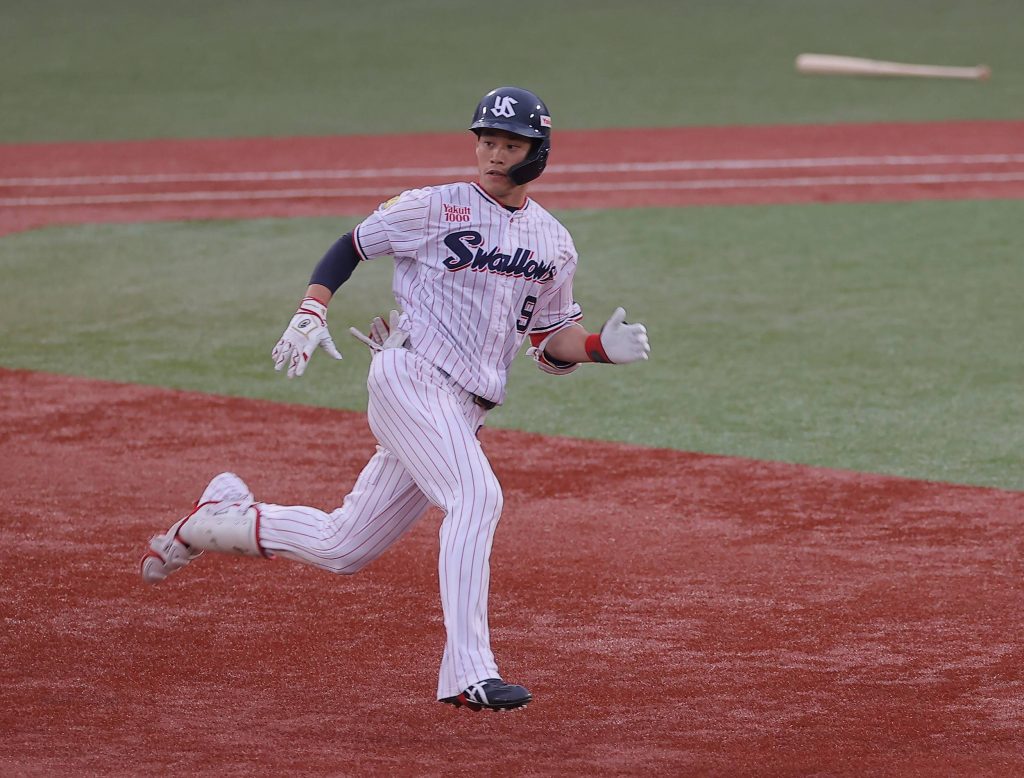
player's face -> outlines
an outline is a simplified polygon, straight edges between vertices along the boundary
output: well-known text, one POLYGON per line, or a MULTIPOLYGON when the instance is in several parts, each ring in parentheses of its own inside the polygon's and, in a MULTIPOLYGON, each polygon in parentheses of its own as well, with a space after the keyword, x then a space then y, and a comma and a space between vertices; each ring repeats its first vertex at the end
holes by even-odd
POLYGON ((517 185, 508 177, 507 172, 511 167, 523 161, 530 154, 531 144, 528 139, 499 130, 483 130, 477 138, 476 151, 481 186, 492 197, 506 205, 521 206, 526 198, 526 185, 517 185))

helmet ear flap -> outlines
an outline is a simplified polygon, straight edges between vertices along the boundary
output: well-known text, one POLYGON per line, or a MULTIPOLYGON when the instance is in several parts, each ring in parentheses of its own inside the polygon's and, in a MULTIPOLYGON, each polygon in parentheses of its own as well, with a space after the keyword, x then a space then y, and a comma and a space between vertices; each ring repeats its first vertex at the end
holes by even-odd
POLYGON ((510 168, 508 174, 510 179, 517 185, 522 185, 530 182, 539 177, 546 167, 550 151, 550 138, 546 137, 534 142, 532 151, 525 160, 510 168))

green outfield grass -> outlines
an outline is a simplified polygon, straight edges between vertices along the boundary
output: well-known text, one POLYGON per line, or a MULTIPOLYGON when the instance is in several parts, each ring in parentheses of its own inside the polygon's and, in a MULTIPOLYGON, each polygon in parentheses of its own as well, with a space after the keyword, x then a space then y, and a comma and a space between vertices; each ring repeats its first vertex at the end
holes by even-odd
MULTIPOLYGON (((1021 392, 1024 268, 1020 260, 1024 203, 973 201, 641 210, 562 213, 583 256, 575 290, 593 328, 618 304, 650 326, 654 358, 636 367, 586 366, 567 378, 547 377, 522 357, 512 375, 509 403, 491 415, 491 424, 544 432, 807 463, 1018 489, 1024 488, 1020 456, 1024 441, 1024 396, 1021 392)), ((319 355, 303 379, 290 382, 272 371, 269 355, 318 257, 351 220, 307 219, 49 228, 0 240, 0 271, 4 280, 0 365, 363 410, 367 351, 344 333, 391 305, 389 260, 362 265, 332 307, 332 329, 347 358, 340 364, 319 355)))
MULTIPOLYGON (((510 81, 538 90, 551 104, 558 128, 1009 118, 1024 117, 1024 5, 1016 0, 683 1, 527 0, 503 7, 458 0, 178 2, 37 0, 4 3, 0 17, 0 142, 461 130, 483 90, 510 81), (989 63, 995 72, 991 83, 800 77, 792 61, 803 50, 942 64, 989 63)), ((1024 489, 1021 381, 1024 205, 1017 201, 907 204, 792 206, 563 213, 584 255, 576 292, 593 327, 619 302, 650 325, 655 359, 637 368, 584 368, 566 379, 547 377, 521 359, 512 376, 511 399, 490 421, 499 426, 1024 489)), ((318 256, 353 220, 314 219, 54 228, 0 238, 0 365, 356 409, 364 408, 366 352, 343 333, 390 306, 388 264, 362 266, 332 309, 334 331, 349 359, 339 365, 320 357, 302 382, 289 382, 270 370, 269 355, 318 256)))
POLYGON ((509 81, 535 89, 548 100, 559 127, 652 126, 1022 117, 1024 101, 1024 59, 1021 55, 1024 5, 1017 0, 772 0, 561 0, 523 0, 502 6, 463 0, 315 0, 277 1, 39 0, 3 3, 0 27, 0 142, 222 136, 339 134, 459 129, 481 93, 509 81), (995 72, 991 83, 802 77, 793 71, 793 58, 804 50, 939 64, 990 64, 995 72))

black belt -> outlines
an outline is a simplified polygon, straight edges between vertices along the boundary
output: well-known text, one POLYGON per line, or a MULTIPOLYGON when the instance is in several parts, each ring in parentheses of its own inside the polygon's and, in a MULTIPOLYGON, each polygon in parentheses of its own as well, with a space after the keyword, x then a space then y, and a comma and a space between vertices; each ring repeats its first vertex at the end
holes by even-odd
POLYGON ((478 395, 474 395, 474 403, 487 411, 491 410, 497 406, 496 402, 489 400, 478 395))
MULTIPOLYGON (((475 394, 474 393, 473 398, 474 403, 485 410, 489 411, 498 406, 497 403, 475 394)), ((436 370, 449 379, 451 378, 450 374, 439 367, 435 366, 436 370)))

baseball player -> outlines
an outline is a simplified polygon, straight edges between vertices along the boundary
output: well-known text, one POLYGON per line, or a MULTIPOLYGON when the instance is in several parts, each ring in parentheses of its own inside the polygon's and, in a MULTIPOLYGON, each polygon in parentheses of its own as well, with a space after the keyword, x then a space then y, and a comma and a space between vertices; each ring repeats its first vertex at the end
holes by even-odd
POLYGON ((479 180, 406 191, 383 205, 332 246, 314 269, 307 292, 272 354, 276 369, 301 377, 318 346, 336 359, 342 358, 327 328, 327 304, 360 262, 394 257, 393 291, 401 312, 373 322, 369 336, 358 335, 373 351, 368 378, 368 424, 380 445, 340 507, 328 513, 312 507, 259 503, 239 477, 226 472, 213 478, 192 512, 152 539, 141 566, 145 581, 157 584, 207 550, 269 558, 287 557, 339 574, 353 574, 379 556, 435 504, 445 513, 440 530, 439 581, 446 636, 437 690, 439 701, 473 709, 507 710, 524 706, 533 699, 527 688, 503 681, 490 647, 487 617, 490 551, 503 503, 502 490, 476 436, 489 411, 505 401, 507 369, 528 335, 532 344, 527 353, 548 373, 565 375, 585 362, 621 364, 648 359, 650 348, 644 325, 627 323, 620 307, 595 334, 578 324, 583 315, 572 294, 578 255, 567 229, 526 194, 530 183, 543 173, 550 153, 551 116, 537 95, 520 88, 502 87, 485 94, 472 119, 479 180))

